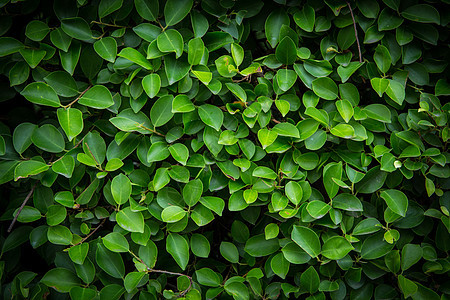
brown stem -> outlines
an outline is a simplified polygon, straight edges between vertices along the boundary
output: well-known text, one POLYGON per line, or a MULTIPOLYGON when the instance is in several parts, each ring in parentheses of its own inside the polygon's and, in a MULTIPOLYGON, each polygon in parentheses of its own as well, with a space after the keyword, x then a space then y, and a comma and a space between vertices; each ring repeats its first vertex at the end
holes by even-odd
POLYGON ((101 223, 92 231, 85 237, 84 238, 80 240, 81 241, 71 246, 70 248, 78 245, 84 242, 85 241, 90 237, 105 223, 106 219, 107 218, 103 219, 101 223))
POLYGON ((18 211, 7 230, 8 233, 11 232, 12 229, 14 225, 18 218, 18 217, 26 204, 32 195, 37 185, 37 180, 34 185, 33 185, 31 189, 24 200, 18 211))
POLYGON ((158 135, 164 137, 165 135, 156 131, 157 130, 153 130, 147 127, 142 124, 140 124, 137 126, 145 130, 149 131, 158 135))
POLYGON ((133 255, 138 261, 144 265, 149 273, 151 272, 160 273, 171 275, 181 276, 185 276, 188 278, 190 283, 189 284, 188 288, 181 292, 180 291, 180 296, 182 297, 192 288, 193 282, 193 281, 192 277, 181 273, 168 271, 164 270, 155 269, 151 268, 140 258, 134 253, 130 250, 129 249, 129 253, 133 255))
POLYGON ((91 21, 91 23, 93 23, 106 26, 120 28, 129 28, 126 26, 118 25, 106 23, 101 22, 97 21, 91 21))
POLYGON ((77 98, 68 104, 69 105, 62 106, 64 109, 68 108, 79 100, 92 86, 91 84, 90 86, 89 86, 82 92, 81 93, 77 98))
POLYGON ((350 3, 346 0, 346 2, 350 11, 354 27, 354 30, 357 44, 359 56, 359 62, 362 63, 362 57, 360 44, 359 40, 358 35, 356 24, 356 23, 352 9, 350 3))

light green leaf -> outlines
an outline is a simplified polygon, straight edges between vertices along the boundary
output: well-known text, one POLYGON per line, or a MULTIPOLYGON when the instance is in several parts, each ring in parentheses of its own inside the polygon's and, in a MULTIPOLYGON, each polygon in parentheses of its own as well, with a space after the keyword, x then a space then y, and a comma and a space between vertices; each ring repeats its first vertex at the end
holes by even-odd
POLYGON ((103 243, 107 249, 113 252, 128 252, 129 250, 129 244, 126 238, 121 234, 117 232, 112 232, 102 238, 103 243))
POLYGON ((83 128, 83 121, 82 112, 75 108, 69 108, 65 109, 60 107, 57 111, 58 120, 62 128, 66 134, 69 141, 71 141, 78 135, 82 132, 83 128))
POLYGON ((124 229, 131 232, 138 232, 143 233, 144 231, 144 220, 143 216, 141 212, 133 212, 130 207, 126 207, 117 213, 116 218, 117 223, 124 229))
POLYGON ((78 103, 86 106, 98 109, 104 109, 114 105, 114 101, 110 92, 105 86, 99 85, 95 85, 85 92, 83 96, 79 99, 78 103))
POLYGON ((207 125, 213 128, 217 131, 219 131, 223 123, 224 116, 222 111, 221 111, 219 107, 211 105, 212 104, 204 104, 198 107, 198 113, 200 117, 201 120, 207 125))
POLYGON ((318 78, 313 81, 312 84, 312 88, 315 94, 320 97, 326 100, 333 100, 337 98, 338 96, 338 88, 335 82, 331 79, 327 77, 321 77, 323 78, 318 78))
POLYGON ((176 233, 170 233, 166 239, 166 249, 169 254, 171 254, 174 259, 181 269, 184 271, 189 261, 189 245, 185 238, 180 235, 176 233))
POLYGON ((408 199, 404 193, 400 191, 393 189, 389 189, 391 190, 386 190, 382 191, 380 195, 385 201, 388 206, 392 211, 401 216, 405 217, 408 206, 408 199))
POLYGON ((291 235, 292 240, 298 245, 313 258, 318 256, 321 250, 321 247, 319 239, 316 233, 312 230, 306 227, 294 225, 291 235))
POLYGON ((129 198, 131 195, 132 188, 131 183, 129 179, 126 175, 122 174, 118 174, 120 175, 115 176, 112 181, 111 184, 111 193, 116 203, 120 205, 125 203, 128 202, 129 198))
POLYGON ((184 209, 178 206, 174 205, 164 208, 164 209, 161 214, 161 217, 164 222, 170 223, 174 223, 179 221, 184 218, 187 213, 184 209))
POLYGON ((155 127, 159 127, 165 124, 171 120, 173 116, 172 109, 173 96, 171 95, 167 95, 158 99, 153 105, 150 111, 150 118, 152 122, 155 127))
POLYGON ((146 59, 140 52, 133 48, 128 47, 123 49, 122 50, 118 55, 119 56, 127 59, 150 71, 153 70, 153 67, 149 60, 146 59))
POLYGON ((142 83, 143 88, 149 98, 153 98, 157 95, 160 90, 161 85, 161 81, 160 77, 157 73, 153 73, 148 75, 147 75, 143 78, 142 83))
POLYGON ((17 181, 18 179, 25 178, 29 176, 36 175, 40 173, 44 172, 49 169, 48 165, 42 162, 33 160, 29 160, 27 161, 23 161, 17 165, 14 171, 14 180, 17 181))
POLYGON ((184 45, 183 37, 181 35, 177 30, 173 29, 169 29, 169 30, 164 31, 159 35, 157 39, 157 43, 158 49, 162 52, 175 52, 176 54, 176 58, 178 58, 182 55, 183 51, 184 45))
POLYGON ((40 82, 33 82, 25 87, 20 94, 23 96, 29 101, 36 104, 54 107, 60 107, 60 101, 57 94, 56 94, 55 90, 48 85, 44 83, 40 82))
POLYGON ((111 37, 104 37, 94 43, 94 49, 99 56, 108 61, 114 63, 115 60, 117 55, 117 43, 115 39, 111 37))

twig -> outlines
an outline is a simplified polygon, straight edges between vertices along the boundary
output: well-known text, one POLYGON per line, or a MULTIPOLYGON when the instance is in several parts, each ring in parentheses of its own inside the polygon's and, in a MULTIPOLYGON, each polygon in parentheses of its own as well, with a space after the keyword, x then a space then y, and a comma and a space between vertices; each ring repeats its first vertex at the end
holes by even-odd
POLYGON ((92 231, 85 237, 83 238, 77 243, 71 246, 70 248, 78 245, 82 243, 88 239, 90 237, 105 223, 106 219, 107 218, 103 219, 101 223, 92 231))
POLYGON ((18 218, 18 217, 26 204, 32 195, 37 185, 37 180, 27 195, 14 218, 11 223, 8 229, 7 230, 8 233, 10 233, 14 225, 18 218))
POLYGON ((356 23, 352 9, 350 3, 346 0, 346 2, 350 11, 354 27, 354 30, 357 44, 359 56, 359 62, 362 63, 362 57, 360 45, 356 24, 356 23))
POLYGON ((147 127, 142 124, 138 124, 138 127, 151 132, 163 137, 165 136, 164 134, 160 133, 155 130, 153 130, 147 127))
POLYGON ((65 109, 69 107, 78 101, 92 86, 91 84, 90 86, 89 86, 82 92, 81 93, 78 97, 67 105, 63 106, 61 106, 65 109))
POLYGON ((182 276, 186 276, 189 280, 189 286, 184 291, 180 292, 180 296, 182 297, 191 289, 193 284, 193 280, 192 277, 185 274, 163 270, 155 269, 151 268, 140 258, 134 253, 130 250, 129 249, 129 253, 133 255, 136 259, 146 267, 147 271, 148 272, 161 273, 171 275, 182 276))
POLYGON ((91 21, 91 23, 93 23, 106 26, 120 28, 130 28, 126 26, 112 24, 100 22, 98 21, 91 21))

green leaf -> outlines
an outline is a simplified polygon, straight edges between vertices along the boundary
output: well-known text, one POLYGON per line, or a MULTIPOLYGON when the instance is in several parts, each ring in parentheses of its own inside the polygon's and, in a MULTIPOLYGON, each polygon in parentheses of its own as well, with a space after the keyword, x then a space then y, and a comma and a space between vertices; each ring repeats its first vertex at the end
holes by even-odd
POLYGON ((194 34, 195 39, 196 38, 204 36, 206 32, 207 32, 209 27, 209 23, 206 17, 202 14, 195 10, 191 10, 190 14, 191 18, 191 22, 194 34))
POLYGON ((37 42, 43 40, 50 31, 50 29, 47 24, 41 21, 37 20, 34 20, 27 24, 25 31, 25 35, 30 39, 37 42))
POLYGON ((209 268, 203 268, 196 271, 195 272, 196 277, 198 282, 202 285, 210 287, 218 287, 220 284, 222 280, 220 276, 215 272, 209 268))
POLYGON ((322 148, 324 144, 325 144, 327 139, 327 135, 325 131, 318 129, 313 135, 309 137, 305 140, 305 146, 308 150, 312 150, 314 151, 319 149, 322 148))
POLYGON ((185 269, 189 261, 189 245, 185 238, 180 235, 176 233, 169 233, 166 239, 166 249, 169 254, 173 257, 175 261, 182 270, 186 270, 185 269))
POLYGON ((200 199, 201 196, 203 192, 203 185, 201 180, 197 179, 195 179, 186 184, 184 188, 183 189, 183 198, 186 204, 190 206, 190 207, 195 205, 200 199))
POLYGON ((279 136, 283 136, 296 138, 300 138, 300 134, 297 128, 293 124, 289 123, 279 123, 275 125, 272 130, 274 132, 279 136))
POLYGON ((20 53, 24 59, 32 69, 36 68, 36 67, 44 58, 46 54, 45 50, 41 50, 31 49, 26 48, 24 49, 19 50, 20 53))
POLYGON ((87 90, 79 100, 78 103, 92 108, 99 109, 104 109, 114 105, 114 101, 110 92, 105 86, 99 85, 95 85, 88 90, 87 90))
POLYGON ((100 19, 101 19, 110 14, 116 11, 122 7, 123 1, 124 0, 101 0, 98 7, 98 14, 100 19))
POLYGON ((207 85, 209 89, 213 92, 214 91, 213 86, 209 85, 212 79, 212 73, 210 72, 205 71, 201 71, 191 70, 192 74, 200 80, 203 84, 207 85))
POLYGON ((374 56, 374 60, 378 68, 383 74, 387 72, 389 69, 391 65, 392 59, 391 61, 391 56, 388 49, 384 46, 382 45, 378 45, 375 50, 374 56))
MULTIPOLYGON (((42 217, 40 211, 37 209, 33 207, 29 206, 24 206, 17 218, 17 221, 22 223, 26 223, 33 222, 40 219, 42 217)), ((16 209, 13 214, 15 217, 17 214, 19 209, 16 209)))
POLYGON ((247 100, 247 95, 244 90, 241 86, 235 83, 226 83, 227 88, 239 99, 243 102, 246 102, 247 100))
POLYGON ((275 252, 279 249, 280 245, 279 247, 278 239, 272 239, 266 240, 264 234, 258 234, 260 235, 253 236, 246 241, 245 244, 244 250, 250 255, 256 257, 260 257, 267 256, 275 252))
POLYGON ((153 98, 157 95, 160 90, 161 84, 161 80, 159 75, 155 73, 154 73, 147 75, 143 78, 142 83, 143 88, 145 92, 148 96, 149 98, 153 98))
POLYGON ((193 65, 197 65, 200 64, 206 48, 205 47, 203 42, 201 38, 194 38, 189 41, 188 46, 188 60, 189 64, 193 65))
POLYGON ((55 90, 48 85, 42 82, 33 82, 25 87, 20 94, 23 96, 29 101, 36 104, 48 106, 53 107, 60 107, 60 101, 57 94, 56 94, 55 90))
POLYGON ((438 10, 432 6, 427 4, 419 4, 415 5, 409 6, 400 14, 405 18, 412 21, 423 23, 434 23, 440 26, 440 16, 438 10))
POLYGON ((390 209, 397 214, 403 217, 405 217, 408 206, 408 199, 404 193, 400 191, 393 189, 389 189, 391 190, 385 190, 381 192, 380 196, 383 198, 390 209))
POLYGON ((321 77, 323 78, 318 78, 313 81, 312 84, 312 88, 315 94, 320 97, 326 100, 333 100, 337 98, 338 96, 338 88, 335 82, 331 79, 327 77, 321 77))
POLYGON ((89 249, 89 244, 87 243, 82 243, 69 248, 68 253, 71 260, 75 263, 81 265, 84 263, 85 259, 87 256, 89 249))
POLYGON ((406 278, 402 275, 399 275, 398 278, 398 284, 405 298, 407 298, 417 293, 418 287, 414 282, 406 278))
POLYGON ((376 259, 384 256, 391 251, 394 246, 393 244, 390 244, 383 240, 383 233, 378 233, 374 235, 372 235, 365 240, 364 240, 363 244, 361 248, 361 258, 369 260, 376 259))
POLYGON ((169 85, 171 85, 179 81, 185 77, 189 72, 191 66, 190 65, 183 56, 178 59, 176 59, 171 55, 167 55, 164 57, 165 65, 165 73, 166 73, 169 85))
POLYGON ((233 243, 227 242, 221 242, 220 247, 220 252, 223 257, 227 260, 232 263, 238 263, 239 261, 239 253, 237 248, 233 243))
POLYGON ((304 272, 303 272, 300 278, 300 286, 307 291, 312 294, 318 290, 320 284, 320 280, 319 276, 317 272, 313 266, 311 266, 304 272))
POLYGON ((331 206, 322 201, 316 200, 312 200, 314 201, 309 202, 307 206, 306 207, 307 212, 314 218, 319 219, 325 216, 331 208, 331 206))
POLYGON ((294 43, 290 37, 286 36, 280 42, 276 49, 275 53, 276 57, 282 64, 286 65, 290 65, 294 63, 296 61, 297 57, 297 51, 295 43, 294 43))
POLYGON ((129 250, 129 245, 127 239, 121 234, 117 232, 112 232, 102 238, 103 243, 107 249, 113 252, 128 252, 129 250))
POLYGON ((244 50, 239 44, 235 43, 234 43, 232 44, 231 45, 231 51, 233 59, 237 67, 238 67, 242 64, 244 57, 244 50))
POLYGON ((147 155, 147 160, 150 164, 150 162, 159 161, 163 160, 170 156, 170 152, 169 151, 166 143, 164 142, 157 142, 153 144, 152 144, 149 149, 147 155))
MULTIPOLYGON (((284 91, 288 91, 295 83, 297 79, 297 75, 293 70, 283 69, 279 69, 277 72, 276 78, 280 89, 284 91)), ((277 49, 281 46, 281 42, 280 44, 277 49)))
POLYGON ((235 67, 233 59, 231 56, 227 55, 222 55, 224 56, 221 56, 215 60, 215 65, 219 74, 224 77, 228 77, 230 78, 236 75, 238 70, 236 66, 235 67))
POLYGON ((159 168, 155 173, 153 180, 153 189, 156 191, 158 191, 168 184, 170 181, 170 179, 167 168, 159 168))
POLYGON ((363 211, 363 207, 361 201, 355 196, 351 194, 345 193, 340 193, 342 194, 338 194, 334 199, 333 197, 332 206, 335 208, 344 210, 349 211, 363 211))
POLYGON ((334 178, 340 180, 342 179, 342 173, 343 171, 342 162, 338 163, 330 163, 326 165, 323 169, 323 182, 325 189, 327 193, 330 198, 331 199, 335 197, 339 190, 339 186, 337 185, 333 179, 334 178))
POLYGON ((289 17, 283 9, 278 9, 270 13, 270 14, 266 20, 265 25, 265 34, 268 41, 272 48, 275 48, 279 41, 280 37, 280 33, 282 25, 286 25, 289 26, 290 22, 289 17))
POLYGON ((219 131, 223 123, 224 115, 223 117, 223 112, 216 106, 214 106, 210 104, 204 104, 198 107, 198 113, 200 117, 201 120, 207 125, 213 128, 217 131, 219 131))
POLYGON ((52 170, 56 173, 62 175, 67 178, 71 178, 75 167, 75 161, 73 157, 69 155, 65 155, 60 159, 56 161, 52 164, 52 170))
POLYGON ((155 127, 159 127, 165 124, 171 120, 173 116, 172 109, 172 103, 173 99, 174 99, 172 95, 167 95, 158 99, 153 105, 150 111, 150 118, 152 122, 152 123, 155 127))
POLYGON ((332 66, 330 62, 326 60, 318 60, 306 59, 303 65, 304 68, 307 72, 315 77, 325 77, 331 74, 333 70, 332 66))
POLYGON ((50 124, 46 124, 36 129, 35 129, 31 138, 34 145, 43 150, 49 152, 54 153, 58 153, 63 151, 65 147, 64 139, 62 135, 55 126, 50 124))
POLYGON ((69 108, 65 109, 60 107, 57 111, 58 120, 67 137, 69 141, 71 141, 82 132, 83 128, 83 121, 82 112, 75 108, 69 108))
POLYGON ((182 94, 178 94, 173 100, 172 105, 172 113, 181 113, 190 112, 195 110, 195 106, 192 103, 188 96, 182 94))
POLYGON ((338 66, 337 71, 338 74, 341 79, 342 83, 343 83, 347 82, 350 78, 363 64, 364 63, 354 62, 350 62, 347 66, 343 66, 343 65, 338 66))
POLYGON ((126 207, 118 212, 116 218, 117 223, 124 229, 131 232, 138 232, 143 233, 144 231, 144 220, 143 216, 141 212, 133 212, 130 207, 126 207))
POLYGON ((389 84, 387 88, 386 89, 386 94, 394 101, 399 105, 403 105, 402 104, 405 98, 405 87, 400 83, 394 80, 389 80, 389 84))
POLYGON ((308 5, 304 5, 301 11, 295 13, 293 17, 296 24, 302 29, 308 32, 312 32, 314 28, 315 20, 315 13, 314 8, 308 5))
POLYGON ((182 165, 186 165, 187 161, 189 157, 189 152, 188 148, 184 145, 180 143, 179 143, 172 145, 169 147, 169 151, 174 159, 182 164, 182 165))
POLYGON ((33 160, 29 160, 27 161, 23 161, 18 164, 15 168, 14 173, 14 180, 17 181, 17 180, 22 178, 26 178, 29 176, 36 175, 40 173, 44 172, 49 169, 48 165, 42 162, 33 160))
POLYGON ((380 98, 383 94, 386 90, 389 84, 389 80, 384 78, 372 78, 371 81, 372 88, 376 91, 380 98))
POLYGON ((74 287, 80 286, 80 281, 78 277, 71 271, 64 268, 55 268, 50 270, 42 277, 41 282, 49 287, 51 287, 62 293, 66 293, 70 291, 74 287))
POLYGON ((99 267, 109 275, 115 278, 119 278, 120 279, 124 277, 125 273, 125 268, 124 263, 120 254, 113 252, 109 250, 102 244, 98 243, 95 256, 96 262, 99 267))
POLYGON ((307 253, 312 257, 316 257, 320 254, 321 248, 320 242, 318 237, 316 233, 312 230, 306 227, 300 226, 294 226, 291 235, 291 239, 307 253))
POLYGON ((267 146, 268 146, 272 144, 276 139, 278 135, 276 132, 268 130, 269 129, 263 128, 258 131, 258 138, 264 150, 267 146))
POLYGON ((344 99, 345 100, 340 100, 336 101, 336 106, 339 113, 346 123, 348 123, 352 117, 354 113, 354 110, 352 105, 349 101, 344 99))
POLYGON ((62 50, 65 52, 67 52, 72 41, 72 38, 65 33, 61 28, 56 28, 56 29, 50 32, 50 39, 53 45, 62 50))
POLYGON ((371 104, 367 106, 362 110, 366 113, 369 118, 385 123, 391 123, 391 113, 389 109, 384 105, 380 104, 371 104))
POLYGON ((293 181, 289 181, 285 186, 285 191, 286 195, 293 204, 298 205, 301 201, 303 197, 303 191, 301 187, 297 182, 293 181))
MULTIPOLYGON (((176 58, 178 58, 182 55, 183 51, 184 45, 183 37, 181 35, 177 30, 173 29, 170 29, 163 32, 159 35, 157 39, 157 43, 158 49, 162 52, 172 52, 176 53, 176 58)), ((202 53, 203 55, 203 50, 202 53)))
POLYGON ((44 80, 55 90, 58 95, 65 97, 73 97, 79 94, 77 85, 75 81, 69 73, 62 71, 55 71, 44 77, 44 80))
POLYGON ((423 254, 423 250, 421 246, 420 245, 412 244, 407 244, 403 246, 401 253, 401 267, 402 271, 405 271, 414 265, 422 258, 423 254))
POLYGON ((111 184, 111 193, 113 197, 115 202, 120 205, 127 203, 131 195, 132 189, 132 187, 131 182, 127 176, 123 174, 118 174, 120 175, 115 176, 112 181, 111 184))
POLYGON ((135 3, 136 10, 140 16, 144 19, 148 21, 156 21, 157 18, 158 20, 159 10, 159 1, 134 0, 134 5, 135 3))
POLYGON ((73 237, 71 231, 66 227, 61 225, 58 225, 54 226, 50 226, 47 232, 47 237, 50 242, 56 245, 70 245, 72 242, 73 237))
POLYGON ((94 49, 97 54, 102 58, 110 62, 114 63, 115 60, 117 55, 117 43, 115 39, 111 37, 104 37, 94 43, 94 49))
POLYGON ((350 251, 354 249, 354 248, 344 237, 338 236, 333 236, 325 241, 322 248, 322 255, 329 259, 334 260, 338 260, 344 258, 350 251))
POLYGON ((274 273, 283 279, 285 279, 286 276, 289 270, 290 263, 285 258, 283 254, 284 253, 278 253, 272 258, 271 263, 271 267, 274 273))
POLYGON ((125 277, 124 282, 124 286, 126 289, 128 293, 132 293, 132 292, 139 284, 146 274, 145 272, 129 272, 125 277))
POLYGON ((178 23, 185 18, 190 11, 193 5, 193 0, 168 0, 165 5, 164 10, 164 15, 166 23, 166 26, 170 26, 174 25, 178 23))
POLYGON ((70 37, 84 41, 92 39, 92 33, 88 23, 82 18, 80 17, 74 17, 70 18, 66 18, 61 20, 61 27, 64 32, 70 37))
POLYGON ((170 223, 174 223, 179 221, 185 217, 187 213, 184 209, 178 206, 174 205, 164 208, 164 209, 161 214, 161 217, 164 222, 170 223))
POLYGON ((25 47, 21 42, 13 38, 9 37, 0 37, 0 57, 3 57, 17 52, 25 47))
POLYGON ((355 136, 355 132, 354 128, 350 125, 341 123, 342 124, 337 124, 337 125, 330 129, 330 133, 338 137, 349 139, 353 138, 355 136))
POLYGON ((125 58, 148 70, 153 70, 153 67, 149 60, 146 59, 140 52, 133 48, 128 47, 123 49, 122 49, 118 56, 125 58))

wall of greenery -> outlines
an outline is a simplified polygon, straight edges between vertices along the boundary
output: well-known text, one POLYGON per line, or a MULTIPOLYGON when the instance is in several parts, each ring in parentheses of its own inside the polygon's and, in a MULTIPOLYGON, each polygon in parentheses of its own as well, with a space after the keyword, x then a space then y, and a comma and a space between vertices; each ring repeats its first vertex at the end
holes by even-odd
POLYGON ((450 299, 450 227, 449 82, 450 1, 386 0, 272 0, 0 0, 0 279, 1 299, 287 299, 450 299))

